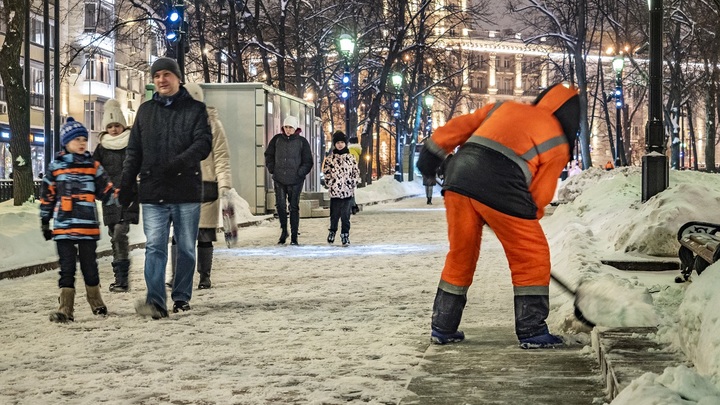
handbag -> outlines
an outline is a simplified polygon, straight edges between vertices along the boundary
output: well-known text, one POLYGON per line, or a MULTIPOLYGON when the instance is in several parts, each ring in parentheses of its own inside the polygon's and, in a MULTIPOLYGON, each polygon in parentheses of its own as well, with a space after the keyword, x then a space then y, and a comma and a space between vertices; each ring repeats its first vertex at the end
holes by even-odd
POLYGON ((202 202, 211 202, 216 201, 219 197, 218 182, 212 181, 202 181, 202 202))

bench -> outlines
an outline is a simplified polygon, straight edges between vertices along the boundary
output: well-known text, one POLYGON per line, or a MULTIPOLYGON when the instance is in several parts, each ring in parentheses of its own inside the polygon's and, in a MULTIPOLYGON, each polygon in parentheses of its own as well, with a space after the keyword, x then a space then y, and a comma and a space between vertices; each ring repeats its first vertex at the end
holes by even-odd
POLYGON ((675 281, 681 283, 688 280, 693 270, 699 275, 710 265, 720 260, 720 224, 716 224, 703 222, 688 222, 682 226, 678 232, 678 240, 681 246, 678 253, 681 263, 681 275, 676 277, 675 281))

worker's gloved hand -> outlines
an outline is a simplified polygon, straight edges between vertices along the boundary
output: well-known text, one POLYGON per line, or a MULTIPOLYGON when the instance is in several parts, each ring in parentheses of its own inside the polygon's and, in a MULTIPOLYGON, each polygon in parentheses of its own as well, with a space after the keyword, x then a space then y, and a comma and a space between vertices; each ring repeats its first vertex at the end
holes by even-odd
POLYGON ((419 156, 418 161, 416 166, 421 173, 426 176, 435 177, 437 170, 441 166, 443 159, 429 151, 427 148, 423 148, 419 156))
POLYGON ((50 228, 49 222, 44 222, 43 220, 41 227, 43 235, 46 241, 47 241, 51 240, 53 236, 52 231, 50 228))
POLYGON ((453 154, 449 154, 442 162, 438 169, 437 170, 437 175, 439 178, 444 180, 445 176, 449 163, 451 159, 454 155, 453 154))

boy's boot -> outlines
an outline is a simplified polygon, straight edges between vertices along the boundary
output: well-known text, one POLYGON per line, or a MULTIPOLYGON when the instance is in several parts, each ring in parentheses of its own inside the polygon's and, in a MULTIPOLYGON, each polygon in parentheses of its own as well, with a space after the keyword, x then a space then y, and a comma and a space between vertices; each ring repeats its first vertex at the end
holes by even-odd
POLYGON ((94 315, 107 315, 107 308, 104 303, 101 297, 100 289, 100 285, 94 286, 86 286, 86 297, 94 315))
POLYGON ((349 233, 341 233, 341 238, 342 246, 344 246, 345 247, 350 245, 349 237, 349 233))
POLYGON ((198 247, 197 253, 198 257, 197 267, 200 278, 198 286, 198 289, 207 289, 211 288, 211 281, 210 277, 212 265, 213 253, 213 247, 198 247))
POLYGON ((456 343, 464 340, 464 333, 458 329, 467 300, 465 294, 461 295, 452 294, 438 288, 434 302, 433 308, 431 328, 431 343, 438 344, 456 343))
POLYGON ((334 243, 336 232, 337 231, 329 230, 329 232, 327 238, 327 242, 331 244, 334 243))
POLYGON ((74 321, 74 308, 75 288, 61 288, 60 291, 59 302, 59 306, 58 310, 50 315, 49 319, 53 322, 60 322, 62 323, 67 322, 74 321))
POLYGON ((112 292, 129 292, 129 280, 128 282, 130 262, 127 258, 123 260, 117 260, 112 263, 113 267, 113 271, 115 275, 115 282, 111 283, 108 289, 112 292))
POLYGON ((171 245, 170 254, 171 275, 170 279, 166 282, 166 285, 171 288, 173 287, 175 274, 176 270, 177 256, 177 245, 171 245))

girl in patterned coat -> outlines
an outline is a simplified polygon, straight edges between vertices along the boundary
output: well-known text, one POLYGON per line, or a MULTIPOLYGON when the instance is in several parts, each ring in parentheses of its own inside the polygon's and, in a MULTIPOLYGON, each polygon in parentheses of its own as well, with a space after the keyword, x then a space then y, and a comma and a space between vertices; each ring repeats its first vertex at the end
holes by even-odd
POLYGON ((326 158, 323 165, 323 172, 326 184, 331 198, 330 207, 330 227, 327 239, 328 243, 333 243, 337 232, 338 220, 341 220, 341 236, 342 246, 350 245, 349 236, 351 211, 354 192, 359 174, 357 162, 348 149, 346 135, 341 131, 337 131, 331 136, 334 148, 326 158))
POLYGON ((40 211, 43 236, 48 240, 54 239, 57 245, 60 267, 58 284, 60 289, 59 309, 50 315, 50 320, 54 322, 66 322, 74 320, 75 280, 76 262, 79 257, 80 265, 86 288, 86 297, 94 315, 107 315, 107 309, 101 297, 96 251, 96 246, 100 233, 96 202, 96 198, 117 203, 112 183, 100 164, 94 160, 87 149, 88 131, 82 124, 69 117, 60 130, 61 143, 64 148, 49 165, 42 185, 40 211), (54 219, 53 229, 50 228, 50 219, 54 219))

